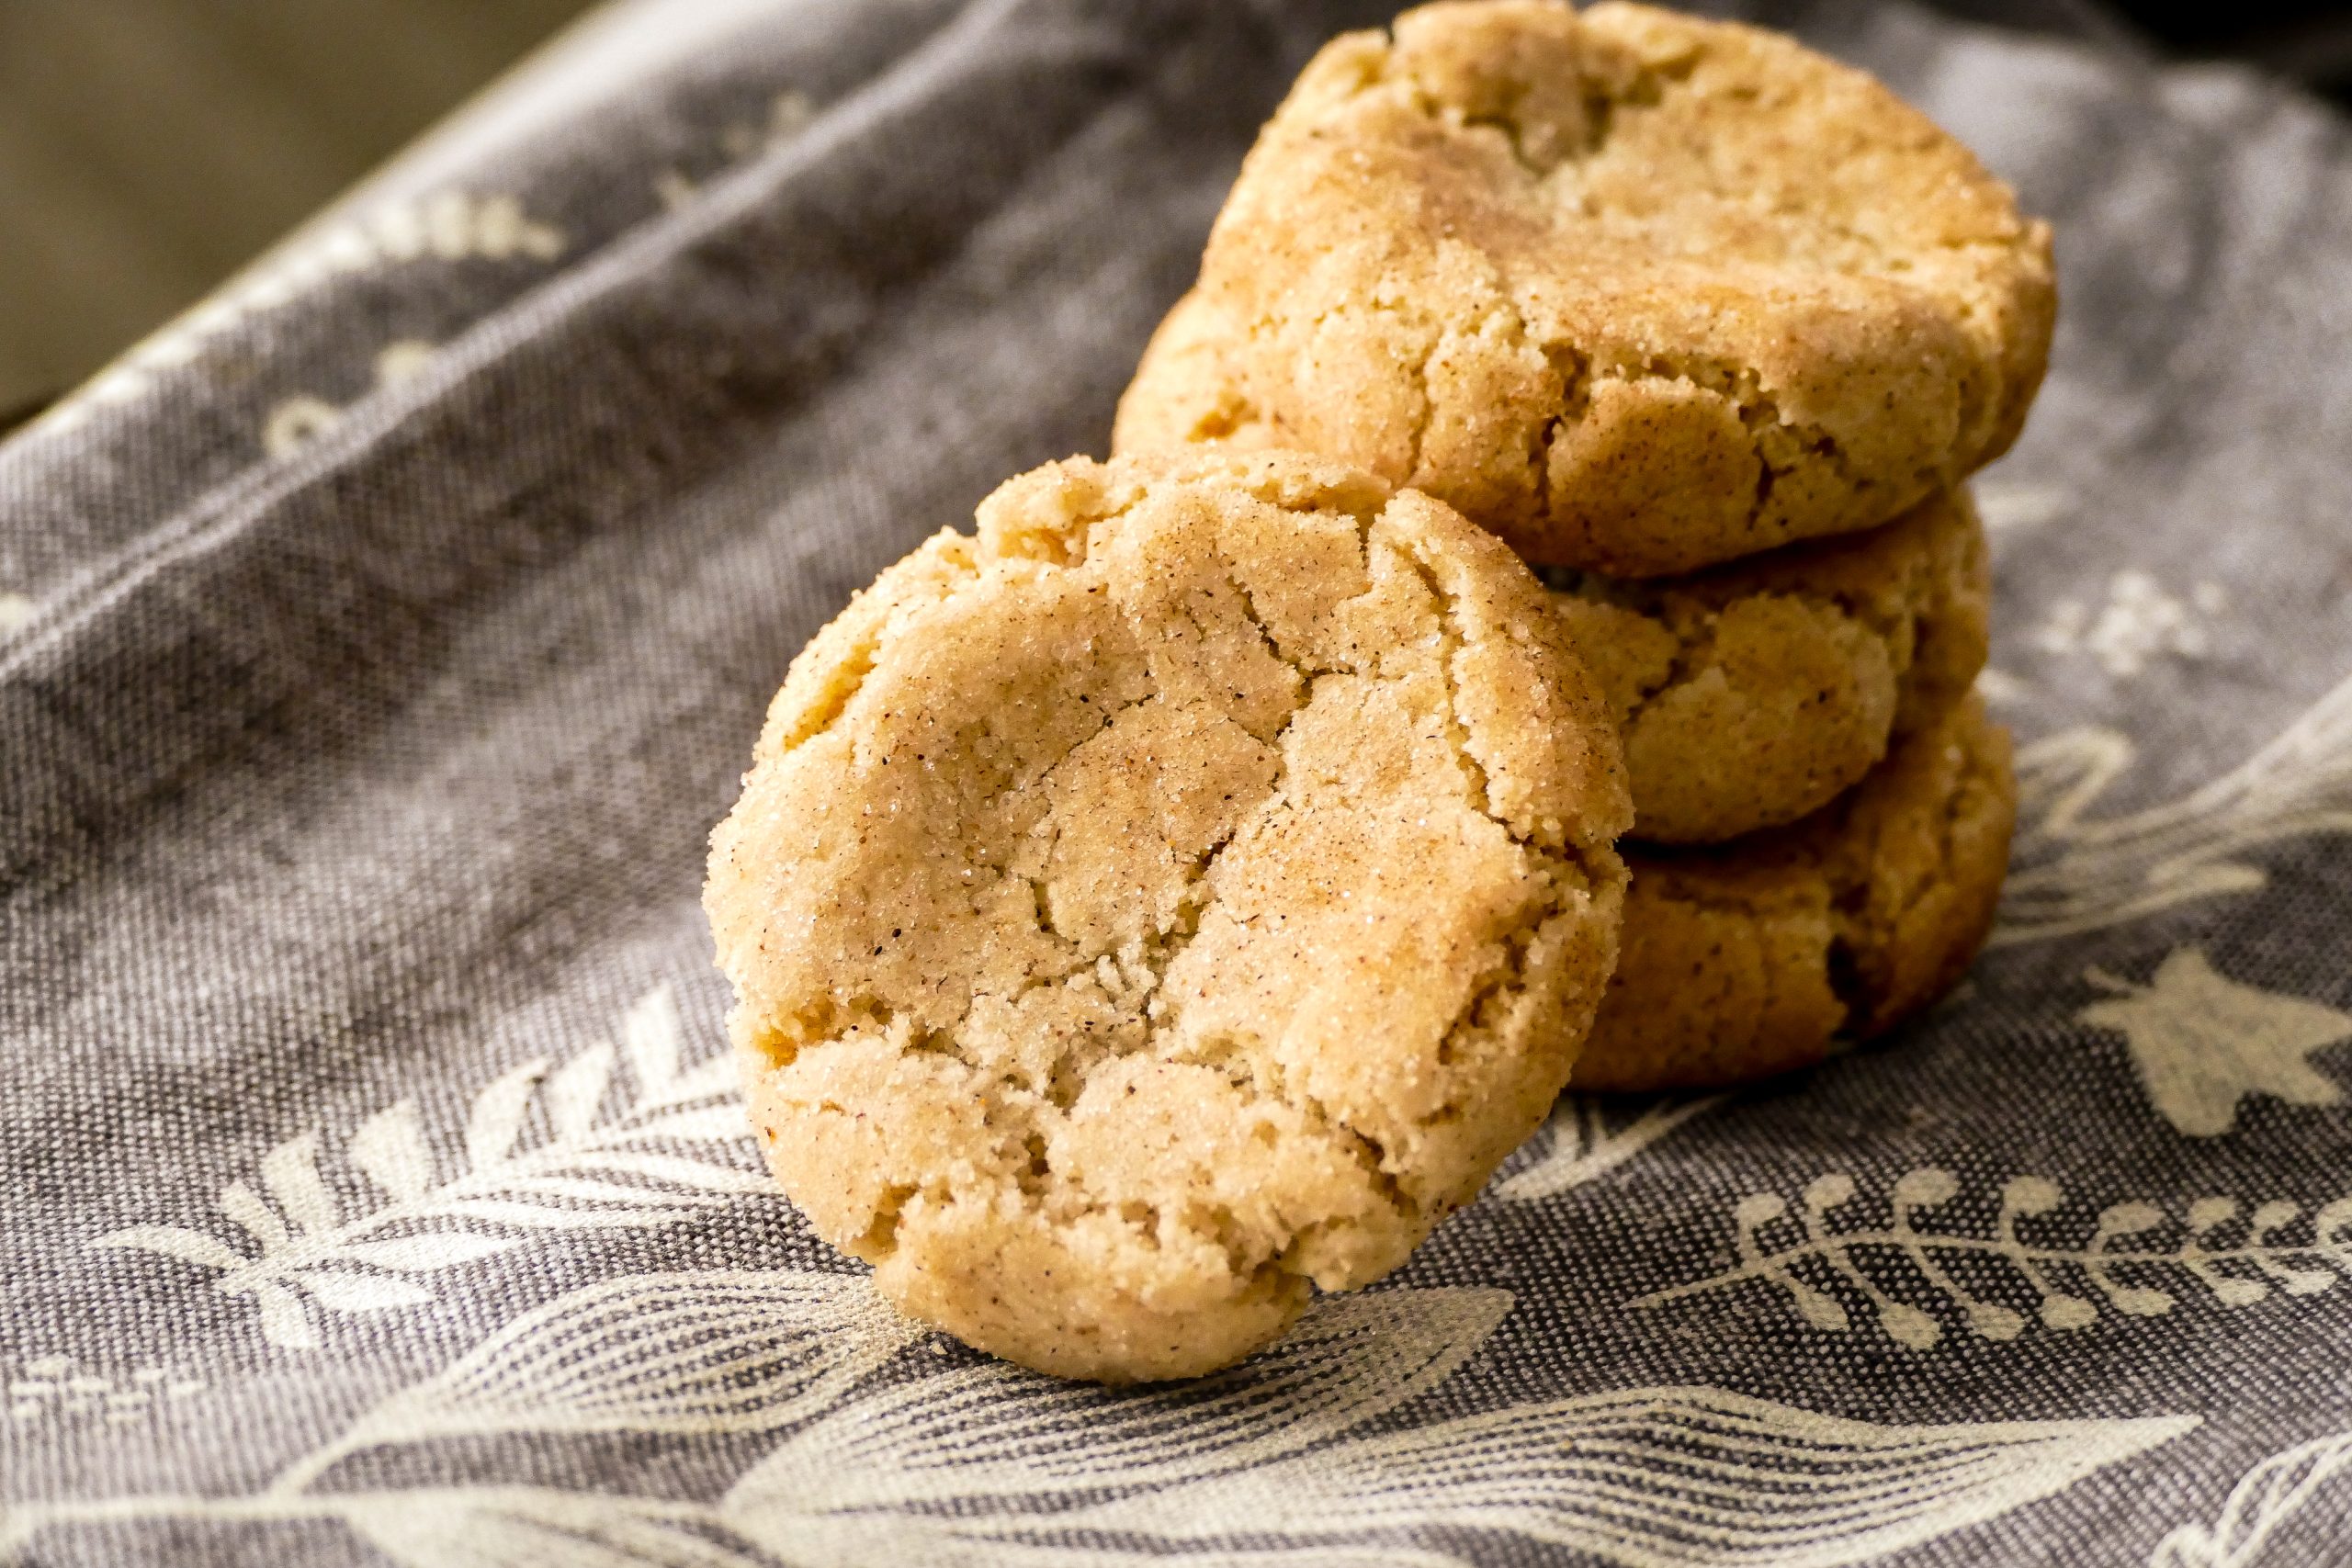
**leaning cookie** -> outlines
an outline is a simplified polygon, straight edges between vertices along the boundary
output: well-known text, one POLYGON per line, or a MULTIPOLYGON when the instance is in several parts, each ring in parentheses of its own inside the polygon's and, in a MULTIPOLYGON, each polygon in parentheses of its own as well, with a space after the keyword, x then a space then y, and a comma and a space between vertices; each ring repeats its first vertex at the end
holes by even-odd
POLYGON ((1826 805, 1881 761, 1894 739, 1949 710, 1971 686, 1986 659, 1990 576, 1983 529, 1963 492, 1944 492, 1868 534, 1801 545, 1688 577, 1632 581, 1555 571, 1555 606, 1621 721, 1640 839, 1665 843, 1713 843, 1795 820, 1826 805))
POLYGON ((1866 528, 1953 484, 2014 440, 2044 369, 2055 303, 2048 235, 1965 149, 1870 78, 1773 34, 1634 5, 1485 0, 1409 11, 1393 32, 1346 35, 1319 53, 1261 136, 1214 230, 1194 297, 1168 322, 1123 402, 1119 450, 1201 438, 1321 451, 1442 497, 1537 560, 1630 577, 1680 573, 1798 539, 1866 528))
POLYGON ((1631 817, 1613 728, 1532 576, 1502 545, 1437 502, 1318 459, 1193 453, 1159 460, 1059 463, 1010 482, 981 506, 977 538, 944 533, 884 574, 794 661, 736 808, 715 835, 707 897, 755 1122, 774 1172, 821 1236, 873 1264, 880 1289, 911 1314, 1032 1368, 1112 1382, 1189 1376, 1228 1363, 1281 1334, 1317 1287, 1348 1290, 1389 1271, 1540 1122, 1569 1070, 1613 961, 1623 873, 1610 846, 1631 817))
POLYGON ((1897 747, 1887 761, 1847 797, 1805 821, 1747 841, 1699 851, 1628 852, 1631 874, 1619 965, 1574 1076, 1575 1089, 1600 1091, 1726 1086, 1817 1063, 1838 1044, 1874 1036, 1925 1008, 1958 979, 1987 935, 1996 907, 2017 800, 2007 738, 1973 696, 1897 747))

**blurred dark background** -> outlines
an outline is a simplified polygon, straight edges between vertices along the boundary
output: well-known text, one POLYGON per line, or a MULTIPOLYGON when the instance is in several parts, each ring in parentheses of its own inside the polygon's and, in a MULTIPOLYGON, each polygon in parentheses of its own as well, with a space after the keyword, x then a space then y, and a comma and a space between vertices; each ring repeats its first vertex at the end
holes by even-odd
POLYGON ((2119 7, 2129 22, 2170 53, 2189 56, 2217 56, 2239 59, 2295 79, 2352 107, 2352 6, 2307 0, 2283 4, 2274 0, 2222 0, 2210 6, 2125 5, 2119 7))
MULTIPOLYGON (((0 0, 0 430, 19 421, 198 298, 591 6, 588 0, 0 0)), ((2232 0, 2202 6, 2110 4, 2106 0, 1930 0, 1947 13, 2082 37, 2157 57, 2228 59, 2284 74, 2352 107, 2352 5, 2295 0, 2232 0)), ((702 0, 620 0, 620 4, 696 4, 702 0)))
POLYGON ((2222 0, 2203 6, 2134 3, 2131 0, 1925 0, 1948 14, 2007 25, 2070 32, 2145 50, 2160 58, 2226 60, 2247 63, 2296 81, 2342 105, 2352 107, 2352 5, 2340 0, 2222 0))

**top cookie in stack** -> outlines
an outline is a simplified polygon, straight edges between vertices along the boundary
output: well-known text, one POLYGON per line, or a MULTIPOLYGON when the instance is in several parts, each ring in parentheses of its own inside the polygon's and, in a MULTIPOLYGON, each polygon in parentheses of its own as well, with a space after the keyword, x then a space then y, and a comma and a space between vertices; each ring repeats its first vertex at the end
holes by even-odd
POLYGON ((1982 942, 1996 903, 2015 795, 2004 739, 1967 697, 1986 654, 1990 587, 1983 532, 1960 484, 2014 441, 2044 371, 2055 307, 2049 234, 1966 150, 1871 79, 1776 35, 1611 0, 1579 13, 1555 0, 1477 0, 1430 6, 1325 48, 1261 134, 1214 230, 1197 285, 1161 325, 1119 408, 1117 450, 1204 444, 1319 451, 1448 501, 1546 570, 1556 606, 1622 725, 1636 817, 1623 958, 1577 1079, 1619 1089, 1724 1082, 1804 1064, 1932 1002, 1982 942), (1885 897, 1935 918, 1863 919, 1885 897))
POLYGON ((1116 443, 1123 450, 1209 439, 1317 450, 1444 499, 1535 560, 1632 578, 1688 571, 1801 539, 1860 530, 1887 521, 2006 450, 2041 378, 2054 307, 2048 235, 1965 149, 1869 77, 1759 30, 1613 2, 1580 13, 1545 0, 1430 6, 1399 17, 1393 35, 1347 35, 1318 54, 1261 136, 1212 233, 1189 322, 1172 322, 1123 401, 1116 443))

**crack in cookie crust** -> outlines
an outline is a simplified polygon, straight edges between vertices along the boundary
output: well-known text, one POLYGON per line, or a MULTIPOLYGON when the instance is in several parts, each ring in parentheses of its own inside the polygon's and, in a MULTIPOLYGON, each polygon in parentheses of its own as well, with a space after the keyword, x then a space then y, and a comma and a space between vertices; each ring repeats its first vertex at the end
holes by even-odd
POLYGON ((1990 572, 1982 527, 1963 492, 1936 496, 1894 522, 1859 536, 1800 545, 1685 578, 1630 582, 1553 569, 1545 574, 1570 636, 1620 718, 1641 840, 1667 843, 1714 843, 1794 820, 1825 806, 1878 764, 1893 742, 1948 711, 1972 685, 1987 655, 1990 572))
POLYGON ((1394 31, 1339 39, 1311 63, 1253 150, 1214 233, 1186 326, 1170 318, 1122 402, 1116 450, 1204 438, 1324 452, 1443 498, 1533 558, 1634 577, 1679 573, 1798 539, 1871 526, 1962 478, 2013 442, 2042 372, 2054 306, 2047 227, 2019 219, 2009 194, 1964 150, 1870 79, 1770 34, 1610 1, 1579 15, 1548 0, 1476 0, 1408 12, 1394 31))
POLYGON ((1951 986, 1975 954, 1995 916, 2017 798, 2007 739, 1972 695, 1895 747, 1886 761, 1835 805, 1799 823, 1734 844, 1684 852, 1633 852, 1621 962, 1573 1077, 1577 1089, 1605 1092, 1725 1086, 1813 1064, 1842 1043, 1870 1039, 1910 1017, 1951 986))
MULTIPOLYGON (((1795 545, 1689 576, 1641 581, 1553 568, 1547 580, 1574 592, 1561 609, 1623 728, 1640 837, 1663 843, 1713 842, 1792 821, 1825 805, 1878 762, 1893 741, 1949 708, 1973 682, 1986 657, 1990 574, 1981 531, 1963 491, 1936 493, 1895 521, 1853 536, 1795 545)), ((1124 450, 1163 450, 1212 440, 1249 450, 1290 441, 1224 379, 1218 343, 1199 330, 1199 298, 1188 297, 1164 323, 1120 412, 1119 445, 1124 450)))
POLYGON ((715 836, 708 900, 762 1140, 784 1186, 827 1239, 875 1262, 881 1287, 914 1313, 1028 1365, 1111 1380, 1188 1374, 1230 1360, 1281 1331, 1316 1284, 1348 1289, 1387 1271, 1540 1121, 1571 1062, 1612 958, 1622 870, 1608 846, 1628 817, 1611 729, 1535 582, 1501 546, 1433 502, 1300 457, 1204 454, 1144 462, 1062 464, 1011 482, 981 508, 978 538, 942 536, 883 576, 795 661, 736 810, 715 836))

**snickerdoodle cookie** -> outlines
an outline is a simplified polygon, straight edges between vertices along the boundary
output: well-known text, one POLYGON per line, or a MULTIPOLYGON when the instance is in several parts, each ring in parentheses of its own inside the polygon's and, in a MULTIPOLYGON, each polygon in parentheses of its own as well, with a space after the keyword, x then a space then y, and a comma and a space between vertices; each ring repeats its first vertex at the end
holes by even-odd
POLYGON ((1118 450, 1212 439, 1321 451, 1444 499, 1534 559, 1630 577, 1684 572, 1802 538, 1883 523, 2000 453, 2016 436, 2043 371, 2055 305, 2048 234, 1962 147, 1871 79, 1774 34, 1611 0, 1579 14, 1551 0, 1475 0, 1408 11, 1393 30, 1344 35, 1320 51, 1261 134, 1215 228, 1195 292, 1166 323, 1122 403, 1118 450))
POLYGON ((1555 605, 1621 722, 1640 839, 1668 843, 1714 842, 1794 820, 1826 805, 1884 758, 1891 741, 1945 712, 1971 687, 1986 657, 1990 577, 1983 530, 1963 492, 1942 492, 1871 532, 1795 546, 1684 578, 1628 581, 1555 570, 1555 605))
POLYGON ((2007 739, 1973 695, 1904 742, 1850 794, 1804 821, 1733 844, 1691 851, 1632 852, 1620 963, 1573 1077, 1578 1090, 1634 1090, 1728 1085, 1813 1064, 1842 1043, 1878 1034, 1929 1004, 1959 978, 1988 933, 1997 903, 2017 799, 2007 739))
POLYGON ((1317 1287, 1347 1290, 1386 1273, 1539 1122, 1568 1073, 1613 960, 1623 872, 1610 846, 1631 817, 1613 726, 1560 633, 1544 590, 1505 547, 1436 502, 1315 458, 1206 452, 1103 464, 1073 459, 1012 480, 980 507, 977 537, 943 533, 880 577, 800 654, 774 704, 739 804, 715 835, 707 897, 756 1123, 775 1174, 822 1236, 874 1265, 879 1288, 907 1311, 1010 1359, 1066 1375, 1122 1382, 1193 1375, 1228 1363, 1282 1333, 1317 1287))

